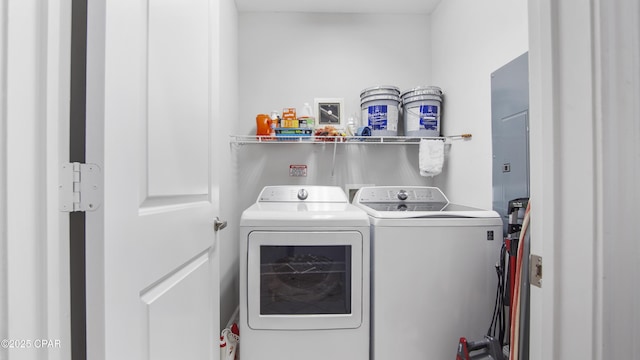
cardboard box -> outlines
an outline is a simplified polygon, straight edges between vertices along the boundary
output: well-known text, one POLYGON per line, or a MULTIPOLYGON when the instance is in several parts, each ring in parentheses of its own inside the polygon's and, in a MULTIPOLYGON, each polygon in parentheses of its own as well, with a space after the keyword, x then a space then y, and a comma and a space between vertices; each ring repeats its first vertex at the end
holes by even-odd
POLYGON ((287 120, 293 120, 297 119, 296 113, 296 109, 294 108, 284 108, 283 111, 283 115, 282 119, 287 120))
POLYGON ((281 127, 284 128, 298 128, 299 126, 299 121, 296 119, 283 119, 282 122, 281 127))

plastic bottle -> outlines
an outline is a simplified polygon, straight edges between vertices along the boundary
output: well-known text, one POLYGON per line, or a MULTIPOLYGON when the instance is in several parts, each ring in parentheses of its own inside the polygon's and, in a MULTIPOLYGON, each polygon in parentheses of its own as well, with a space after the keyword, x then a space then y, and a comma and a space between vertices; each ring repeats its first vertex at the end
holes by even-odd
POLYGON ((308 128, 313 128, 315 125, 315 120, 312 108, 309 103, 304 103, 302 114, 300 117, 302 119, 306 119, 306 123, 308 128))
POLYGON ((272 130, 271 127, 272 121, 269 115, 265 114, 258 114, 256 117, 256 135, 263 136, 267 136, 271 135, 272 130))
POLYGON ((313 111, 309 103, 304 103, 302 114, 303 117, 313 117, 313 111))
POLYGON ((280 115, 278 111, 275 110, 271 112, 272 127, 274 130, 275 132, 275 128, 281 127, 282 125, 280 122, 280 115))
POLYGON ((353 116, 352 116, 348 118, 346 130, 348 136, 354 136, 356 132, 356 121, 353 116))

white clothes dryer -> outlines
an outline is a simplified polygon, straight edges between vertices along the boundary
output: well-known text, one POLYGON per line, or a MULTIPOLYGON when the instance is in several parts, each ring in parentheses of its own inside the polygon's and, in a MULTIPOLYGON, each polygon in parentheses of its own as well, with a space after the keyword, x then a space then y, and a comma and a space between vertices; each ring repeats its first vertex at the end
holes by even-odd
POLYGON ((338 187, 310 186, 268 186, 263 189, 255 203, 243 212, 240 224, 241 248, 240 257, 240 353, 243 360, 282 359, 287 360, 311 360, 344 359, 369 360, 370 310, 370 232, 368 216, 364 211, 349 203, 344 191, 338 187))
POLYGON ((439 188, 410 186, 362 187, 354 197, 354 204, 368 212, 371 223, 372 273, 371 360, 402 359, 449 359, 454 357, 460 337, 471 339, 482 339, 490 326, 497 284, 495 265, 498 260, 502 241, 502 221, 497 212, 451 204, 439 188))

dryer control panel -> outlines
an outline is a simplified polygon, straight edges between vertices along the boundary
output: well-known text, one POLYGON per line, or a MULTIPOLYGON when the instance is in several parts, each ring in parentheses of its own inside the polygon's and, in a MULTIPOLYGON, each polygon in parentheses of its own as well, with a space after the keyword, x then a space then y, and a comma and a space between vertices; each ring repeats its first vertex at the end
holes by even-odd
POLYGON ((264 188, 258 197, 257 202, 318 202, 341 203, 348 203, 348 199, 342 188, 333 186, 312 186, 303 185, 299 186, 268 186, 264 188))

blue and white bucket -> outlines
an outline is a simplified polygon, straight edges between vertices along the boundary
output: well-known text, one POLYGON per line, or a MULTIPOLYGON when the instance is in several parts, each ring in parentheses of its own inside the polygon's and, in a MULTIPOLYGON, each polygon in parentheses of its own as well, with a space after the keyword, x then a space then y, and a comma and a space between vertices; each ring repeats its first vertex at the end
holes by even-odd
POLYGON ((360 95, 361 99, 361 106, 363 125, 368 126, 371 130, 371 136, 398 136, 398 130, 400 95, 400 90, 394 86, 376 86, 362 90, 360 95))
POLYGON ((405 135, 415 137, 437 137, 441 136, 441 118, 442 91, 439 87, 431 86, 424 86, 415 88, 405 92, 401 95, 404 123, 405 135))

